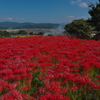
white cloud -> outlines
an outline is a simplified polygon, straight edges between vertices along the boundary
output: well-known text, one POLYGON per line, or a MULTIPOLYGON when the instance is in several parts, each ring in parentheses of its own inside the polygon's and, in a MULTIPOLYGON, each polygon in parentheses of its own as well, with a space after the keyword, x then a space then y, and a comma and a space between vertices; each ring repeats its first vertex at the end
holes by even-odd
POLYGON ((72 16, 67 16, 67 18, 72 19, 78 19, 87 18, 84 16, 80 17, 72 16))
POLYGON ((72 0, 71 3, 72 4, 78 3, 82 1, 83 0, 78 0, 74 1, 72 0))
POLYGON ((75 16, 67 16, 67 18, 75 18, 75 16))
POLYGON ((87 8, 88 6, 88 4, 84 2, 81 1, 83 0, 71 0, 71 4, 76 4, 80 6, 80 7, 87 8))
POLYGON ((14 20, 11 18, 6 18, 9 20, 14 20))
POLYGON ((75 1, 71 1, 71 4, 75 4, 75 1))
POLYGON ((14 20, 11 18, 2 18, 2 20, 14 20))
POLYGON ((0 20, 26 20, 23 18, 14 18, 8 17, 10 18, 1 18, 0 20))
POLYGON ((89 7, 88 6, 88 4, 86 3, 80 3, 79 6, 85 8, 89 7))
POLYGON ((83 16, 81 17, 75 17, 78 19, 83 19, 81 18, 85 19, 87 17, 83 16))
POLYGON ((88 18, 84 16, 83 16, 80 18, 88 18))

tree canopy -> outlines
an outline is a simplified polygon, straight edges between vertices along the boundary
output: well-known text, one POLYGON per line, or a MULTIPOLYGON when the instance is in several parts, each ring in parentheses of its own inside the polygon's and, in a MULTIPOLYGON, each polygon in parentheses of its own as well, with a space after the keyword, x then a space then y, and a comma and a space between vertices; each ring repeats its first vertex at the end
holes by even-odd
POLYGON ((72 21, 72 23, 65 25, 65 31, 68 32, 66 33, 74 36, 78 36, 89 35, 92 33, 92 28, 88 23, 87 21, 83 19, 78 19, 80 20, 76 20, 72 21))
POLYGON ((100 0, 97 0, 99 1, 95 4, 90 4, 89 6, 90 8, 88 12, 90 14, 91 18, 89 20, 88 18, 88 23, 89 21, 91 25, 94 26, 96 31, 100 31, 100 0))
POLYGON ((26 35, 28 33, 26 31, 22 30, 21 30, 17 33, 19 34, 26 35))

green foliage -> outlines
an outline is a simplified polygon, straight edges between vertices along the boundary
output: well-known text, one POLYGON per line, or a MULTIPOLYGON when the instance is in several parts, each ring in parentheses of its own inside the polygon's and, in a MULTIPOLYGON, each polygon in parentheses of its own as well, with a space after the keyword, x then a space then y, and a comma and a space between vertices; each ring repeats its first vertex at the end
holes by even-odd
POLYGON ((42 32, 40 32, 36 35, 43 35, 45 33, 42 32))
POLYGON ((11 35, 9 32, 5 31, 0 31, 0 37, 4 37, 2 36, 6 37, 10 37, 11 35))
POLYGON ((29 90, 30 92, 30 94, 32 94, 38 91, 39 88, 43 87, 43 80, 41 80, 40 81, 39 76, 41 76, 41 72, 35 72, 34 71, 33 76, 31 83, 31 89, 29 90))
POLYGON ((95 35, 92 39, 95 40, 100 40, 100 33, 99 33, 95 35))
POLYGON ((20 34, 23 35, 27 35, 29 33, 25 32, 27 31, 21 30, 17 33, 20 35, 20 34))
POLYGON ((81 36, 88 35, 92 34, 92 28, 88 23, 87 21, 83 19, 81 19, 77 20, 72 21, 72 23, 65 25, 65 28, 64 28, 67 33, 67 34, 75 36, 81 36))
POLYGON ((48 36, 54 36, 52 34, 48 34, 48 36))
POLYGON ((33 35, 33 32, 30 32, 29 35, 33 35))
POLYGON ((89 9, 88 13, 89 13, 91 17, 92 18, 88 19, 88 23, 89 21, 91 25, 94 26, 96 31, 100 31, 100 0, 99 1, 99 2, 95 4, 91 4, 88 6, 92 9, 89 9))

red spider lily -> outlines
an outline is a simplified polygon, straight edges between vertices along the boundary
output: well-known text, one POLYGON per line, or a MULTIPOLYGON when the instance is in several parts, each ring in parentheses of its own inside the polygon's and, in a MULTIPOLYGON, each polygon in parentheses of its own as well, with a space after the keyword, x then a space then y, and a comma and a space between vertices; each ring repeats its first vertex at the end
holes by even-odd
POLYGON ((85 99, 79 96, 84 94, 86 100, 87 99, 91 96, 86 96, 88 95, 92 95, 98 98, 99 98, 100 94, 99 95, 100 87, 100 41, 88 40, 72 38, 70 38, 66 36, 61 36, 47 37, 40 36, 36 37, 16 37, 10 38, 0 37, 0 100, 53 100, 78 100, 85 99), (87 94, 84 93, 89 93, 87 94))

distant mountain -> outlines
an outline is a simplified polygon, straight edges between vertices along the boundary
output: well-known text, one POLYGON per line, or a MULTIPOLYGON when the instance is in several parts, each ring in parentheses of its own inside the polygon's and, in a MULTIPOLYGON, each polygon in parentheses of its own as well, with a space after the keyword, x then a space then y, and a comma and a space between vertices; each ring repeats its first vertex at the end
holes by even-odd
POLYGON ((22 23, 14 22, 0 22, 0 28, 55 28, 59 26, 60 24, 46 23, 34 23, 26 22, 22 23))

